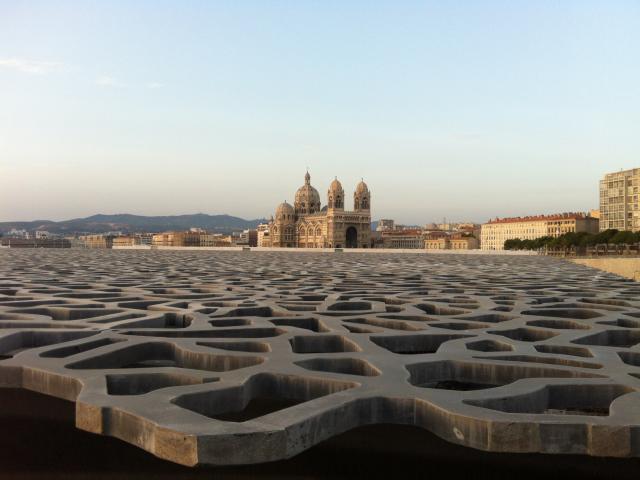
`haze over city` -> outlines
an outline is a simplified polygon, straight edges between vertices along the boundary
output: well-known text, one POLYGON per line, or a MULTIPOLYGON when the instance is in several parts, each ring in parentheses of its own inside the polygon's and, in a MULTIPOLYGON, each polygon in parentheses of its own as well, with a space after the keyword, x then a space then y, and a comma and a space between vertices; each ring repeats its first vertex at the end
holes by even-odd
POLYGON ((373 192, 372 216, 415 225, 446 218, 482 222, 492 217, 563 211, 582 211, 598 207, 598 181, 604 173, 637 166, 640 136, 639 2, 483 2, 465 4, 436 2, 379 3, 247 2, 0 2, 0 221, 44 219, 60 220, 100 213, 163 215, 200 212, 225 213, 246 218, 270 217, 276 204, 292 197, 308 166, 322 198, 335 175, 350 189, 363 177, 373 192))

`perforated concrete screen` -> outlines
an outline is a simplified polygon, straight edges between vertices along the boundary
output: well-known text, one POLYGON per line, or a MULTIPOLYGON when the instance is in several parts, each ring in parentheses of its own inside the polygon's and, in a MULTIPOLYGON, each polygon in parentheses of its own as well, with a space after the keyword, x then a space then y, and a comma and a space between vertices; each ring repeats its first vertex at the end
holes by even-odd
POLYGON ((186 465, 259 463, 291 457, 326 439, 362 425, 398 423, 420 426, 451 442, 488 451, 568 453, 611 456, 640 456, 640 285, 587 268, 545 257, 401 254, 348 254, 160 251, 2 250, 0 254, 0 386, 29 389, 76 402, 77 428, 122 439, 160 457, 186 465))

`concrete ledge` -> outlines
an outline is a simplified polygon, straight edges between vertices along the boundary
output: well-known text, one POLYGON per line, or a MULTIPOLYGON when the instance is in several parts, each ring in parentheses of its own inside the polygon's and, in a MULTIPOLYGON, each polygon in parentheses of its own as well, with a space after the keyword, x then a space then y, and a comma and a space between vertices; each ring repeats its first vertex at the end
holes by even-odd
POLYGON ((640 282, 640 258, 629 258, 605 257, 603 258, 583 258, 569 259, 574 263, 598 269, 640 282))
POLYGON ((485 255, 518 256, 528 256, 537 255, 537 252, 529 251, 485 250, 476 249, 474 250, 442 250, 420 249, 389 249, 381 248, 367 249, 355 248, 351 249, 321 248, 284 248, 262 247, 184 247, 158 246, 114 246, 112 250, 161 250, 176 251, 180 250, 187 251, 216 251, 237 252, 241 251, 264 252, 275 252, 314 253, 345 253, 350 254, 361 253, 384 254, 438 254, 485 255))

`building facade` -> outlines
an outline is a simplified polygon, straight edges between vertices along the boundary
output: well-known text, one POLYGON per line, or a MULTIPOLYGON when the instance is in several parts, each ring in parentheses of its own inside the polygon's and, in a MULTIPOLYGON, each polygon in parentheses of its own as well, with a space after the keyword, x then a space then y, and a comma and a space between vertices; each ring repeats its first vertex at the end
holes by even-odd
POLYGON ((317 248, 370 248, 371 242, 371 195, 366 184, 362 181, 358 184, 354 193, 354 210, 345 210, 345 194, 341 184, 336 178, 331 183, 327 193, 327 205, 321 208, 320 193, 310 184, 310 174, 306 172, 304 185, 297 190, 293 207, 285 201, 277 207, 275 214, 269 224, 269 235, 272 247, 317 248))
POLYGON ((600 182, 599 188, 600 198, 600 230, 615 229, 619 230, 636 231, 640 230, 640 213, 638 200, 640 184, 640 169, 629 170, 606 174, 600 182))
POLYGON ((450 236, 432 236, 428 235, 424 242, 424 248, 430 250, 471 250, 480 248, 478 239, 472 236, 458 234, 454 234, 450 236))
POLYGON ((196 247, 200 247, 200 233, 188 231, 186 232, 179 232, 174 231, 170 232, 166 232, 152 235, 152 246, 162 246, 183 247, 187 246, 196 247))
POLYGON ((597 233, 599 228, 599 220, 582 213, 561 213, 561 214, 506 218, 492 220, 482 225, 480 245, 482 250, 503 250, 505 241, 510 239, 533 240, 544 236, 558 237, 566 233, 577 232, 597 233))
POLYGON ((395 228, 395 221, 392 219, 380 219, 377 224, 376 231, 380 232, 394 230, 395 228))
POLYGON ((257 247, 271 247, 271 241, 269 229, 269 224, 260 224, 257 228, 257 247))
POLYGON ((112 248, 114 236, 112 235, 83 235, 78 237, 78 239, 81 243, 84 248, 105 248, 109 249, 112 248))
POLYGON ((384 231, 382 233, 382 248, 401 249, 422 249, 424 246, 424 233, 420 230, 414 229, 408 230, 384 231))

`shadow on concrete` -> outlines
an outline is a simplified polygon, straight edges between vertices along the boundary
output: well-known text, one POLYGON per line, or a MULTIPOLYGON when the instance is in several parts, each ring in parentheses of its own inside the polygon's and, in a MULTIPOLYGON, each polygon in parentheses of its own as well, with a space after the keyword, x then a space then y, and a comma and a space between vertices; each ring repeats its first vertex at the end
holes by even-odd
POLYGON ((294 479, 387 477, 392 478, 418 478, 515 480, 555 478, 570 479, 613 479, 620 480, 635 478, 640 470, 640 459, 609 459, 561 455, 505 454, 485 453, 449 444, 422 429, 390 425, 363 427, 331 439, 290 460, 255 466, 192 469, 169 463, 116 439, 95 435, 78 430, 73 426, 74 407, 72 403, 17 389, 0 389, 0 479, 141 479, 145 478, 181 480, 186 479, 294 479))

